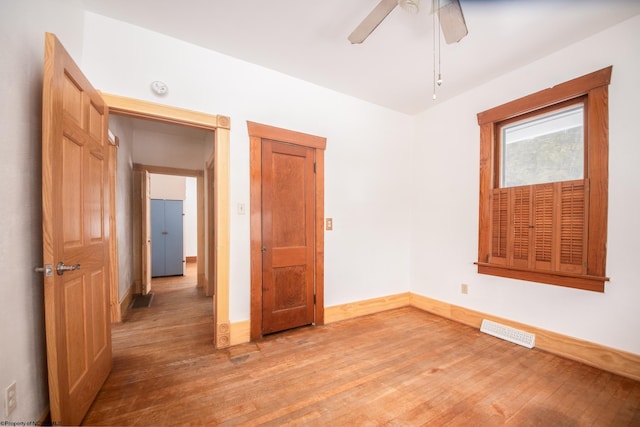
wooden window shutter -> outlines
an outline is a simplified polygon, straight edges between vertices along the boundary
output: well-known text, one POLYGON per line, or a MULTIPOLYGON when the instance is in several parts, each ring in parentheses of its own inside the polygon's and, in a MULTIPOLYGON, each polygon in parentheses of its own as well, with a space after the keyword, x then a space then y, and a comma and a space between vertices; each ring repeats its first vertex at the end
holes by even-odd
POLYGON ((519 268, 584 274, 586 270, 586 210, 585 184, 583 180, 578 180, 528 186, 494 189, 492 196, 492 208, 491 257, 489 263, 519 268))
POLYGON ((531 244, 531 191, 530 186, 494 189, 492 195, 491 216, 492 220, 491 243, 491 255, 489 263, 527 268, 530 264, 531 244))
POLYGON ((512 243, 510 253, 510 265, 527 268, 530 263, 529 259, 531 242, 530 243, 531 233, 531 211, 531 189, 527 186, 523 187, 514 187, 509 189, 509 200, 512 207, 512 213, 510 216, 512 219, 512 232, 508 234, 512 237, 512 243))
POLYGON ((542 184, 533 186, 532 190, 534 195, 534 218, 535 246, 534 264, 536 269, 541 269, 548 270, 552 269, 553 254, 554 214, 554 193, 552 184, 542 184))
POLYGON ((586 273, 586 227, 587 221, 586 217, 587 211, 586 207, 585 186, 585 180, 578 181, 568 181, 559 183, 560 212, 559 255, 559 270, 566 272, 580 273, 582 274, 586 273))
POLYGON ((507 244, 508 222, 508 189, 495 189, 492 191, 491 212, 491 246, 489 263, 505 265, 507 262, 507 244))

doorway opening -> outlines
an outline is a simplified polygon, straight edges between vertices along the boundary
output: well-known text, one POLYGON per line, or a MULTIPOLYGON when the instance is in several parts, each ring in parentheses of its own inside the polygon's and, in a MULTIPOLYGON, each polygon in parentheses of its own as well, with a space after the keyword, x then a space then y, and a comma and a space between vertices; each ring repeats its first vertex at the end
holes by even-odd
POLYGON ((197 264, 197 244, 198 240, 197 225, 197 180, 193 177, 178 176, 161 174, 150 174, 150 181, 151 274, 152 278, 179 276, 186 276, 187 263, 197 264))
MULTIPOLYGON (((229 144, 230 122, 228 117, 206 114, 103 93, 102 96, 109 107, 111 117, 122 117, 128 119, 142 119, 147 126, 159 126, 165 129, 178 129, 191 135, 204 135, 200 153, 196 156, 197 166, 160 160, 158 156, 164 156, 174 160, 180 157, 176 153, 168 153, 162 149, 146 149, 152 154, 149 161, 127 165, 133 170, 131 219, 134 236, 129 267, 133 269, 135 279, 133 285, 124 283, 133 292, 143 293, 143 286, 151 287, 151 252, 147 218, 150 213, 150 174, 157 174, 194 177, 197 182, 197 232, 198 238, 196 259, 198 285, 203 287, 207 295, 213 296, 214 343, 217 348, 228 347, 230 340, 228 306, 229 244, 229 144)), ((122 307, 127 303, 128 292, 118 288, 118 280, 113 280, 111 292, 112 322, 121 320, 122 307)), ((117 170, 111 170, 111 182, 116 188, 117 170)), ((123 257, 117 255, 111 264, 117 267, 123 257)), ((112 211, 112 218, 120 212, 112 211)), ((183 155, 185 150, 182 146, 179 150, 183 155)))

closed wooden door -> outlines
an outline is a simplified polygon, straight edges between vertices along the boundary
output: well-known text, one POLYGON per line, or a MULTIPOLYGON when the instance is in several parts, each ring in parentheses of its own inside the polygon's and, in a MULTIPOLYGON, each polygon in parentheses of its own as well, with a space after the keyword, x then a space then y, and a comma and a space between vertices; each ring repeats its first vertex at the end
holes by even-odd
POLYGON ((52 422, 63 425, 79 425, 109 373, 112 365, 111 336, 109 309, 109 229, 108 152, 107 142, 108 110, 99 94, 91 85, 53 34, 47 34, 45 41, 45 63, 43 87, 43 126, 42 179, 43 211, 43 256, 45 265, 53 266, 52 274, 45 273, 45 311, 50 408, 52 422))
POLYGON ((314 229, 315 204, 314 149, 306 147, 291 145, 269 140, 262 140, 262 189, 263 295, 262 332, 265 334, 314 323, 314 295, 315 283, 314 256, 315 252, 314 229))

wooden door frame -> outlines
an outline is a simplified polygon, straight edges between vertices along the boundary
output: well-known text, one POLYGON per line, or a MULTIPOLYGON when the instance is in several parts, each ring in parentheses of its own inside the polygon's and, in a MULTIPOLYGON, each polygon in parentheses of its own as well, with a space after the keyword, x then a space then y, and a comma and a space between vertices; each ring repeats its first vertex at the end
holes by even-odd
MULTIPOLYGON (((206 194, 207 203, 202 205, 202 213, 207 212, 211 212, 215 210, 216 189, 215 182, 215 151, 213 151, 206 163, 202 181, 203 185, 202 190, 202 195, 206 194)), ((207 277, 212 277, 213 280, 206 282, 204 287, 205 295, 217 298, 216 289, 216 262, 215 251, 208 251, 206 258, 203 258, 203 272, 206 267, 207 277)), ((216 220, 215 216, 208 215, 205 230, 206 236, 203 240, 203 254, 204 252, 204 241, 209 242, 215 242, 216 220)), ((228 291, 226 297, 228 301, 228 291)))
POLYGON ((324 155, 326 147, 326 138, 247 121, 248 132, 250 139, 250 215, 251 291, 251 305, 250 336, 251 340, 259 340, 262 336, 262 202, 262 187, 261 183, 262 169, 262 140, 266 139, 312 148, 315 152, 315 281, 316 303, 314 308, 315 314, 315 325, 324 325, 324 155))
POLYGON ((122 318, 121 306, 118 300, 118 294, 114 299, 114 287, 119 294, 119 265, 117 261, 118 257, 118 251, 116 219, 117 190, 116 186, 117 178, 117 155, 119 143, 118 137, 112 137, 108 131, 108 158, 108 182, 110 202, 109 209, 110 238, 109 241, 109 254, 110 274, 109 278, 110 298, 110 318, 111 322, 120 322, 122 318))
MULTIPOLYGON (((216 268, 214 277, 206 278, 214 283, 215 293, 213 314, 215 327, 214 342, 216 348, 228 347, 230 342, 229 313, 229 265, 230 223, 229 172, 230 118, 226 116, 208 114, 105 93, 100 93, 109 109, 110 113, 194 127, 214 132, 214 180, 216 184, 216 190, 213 196, 213 212, 208 217, 207 222, 216 227, 215 240, 209 247, 209 252, 214 252, 216 268)), ((117 283, 111 283, 112 297, 112 304, 114 296, 117 304, 119 296, 119 291, 117 283)), ((198 258, 201 251, 204 260, 204 245, 198 244, 198 258)), ((111 261, 117 263, 117 253, 111 261)))

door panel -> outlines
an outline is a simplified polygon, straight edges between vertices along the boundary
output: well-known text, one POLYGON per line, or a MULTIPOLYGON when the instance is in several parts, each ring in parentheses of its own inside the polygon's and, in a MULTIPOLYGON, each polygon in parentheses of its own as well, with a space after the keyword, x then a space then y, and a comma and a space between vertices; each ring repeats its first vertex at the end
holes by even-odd
POLYGON ((53 422, 66 425, 79 425, 110 371, 112 362, 109 311, 109 221, 105 212, 109 212, 107 131, 108 123, 108 110, 98 93, 90 84, 53 34, 47 34, 45 40, 45 67, 43 83, 43 140, 42 145, 43 247, 43 262, 54 267, 60 262, 70 265, 79 264, 79 269, 45 277, 45 313, 51 418, 53 422))
POLYGON ((262 152, 262 209, 263 233, 263 333, 270 333, 312 323, 314 319, 314 296, 315 282, 314 261, 315 251, 314 228, 315 224, 314 217, 315 178, 314 173, 314 149, 286 144, 263 139, 262 152))
POLYGON ((184 273, 183 256, 183 201, 171 200, 151 199, 151 239, 152 277, 183 275, 184 273))
POLYGON ((180 275, 184 275, 183 227, 184 229, 183 201, 179 200, 166 200, 164 208, 165 214, 165 229, 167 233, 165 236, 166 243, 165 248, 165 275, 169 276, 180 275))
POLYGON ((164 227, 164 200, 152 199, 150 202, 150 209, 151 244, 151 276, 156 277, 165 276, 165 240, 163 234, 165 230, 164 227))
POLYGON ((94 361, 103 352, 110 343, 110 336, 106 336, 106 332, 110 330, 108 318, 109 316, 107 309, 109 301, 109 297, 108 286, 101 286, 102 283, 106 281, 105 273, 101 270, 92 272, 90 288, 92 292, 91 299, 91 309, 93 332, 93 354, 94 361))

